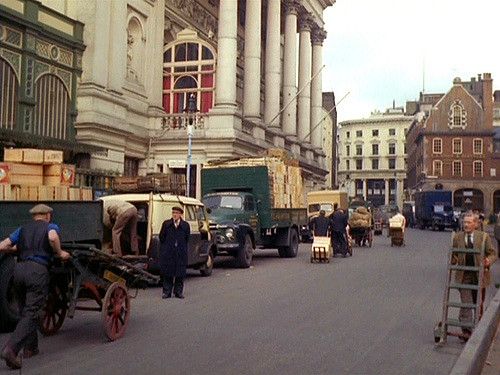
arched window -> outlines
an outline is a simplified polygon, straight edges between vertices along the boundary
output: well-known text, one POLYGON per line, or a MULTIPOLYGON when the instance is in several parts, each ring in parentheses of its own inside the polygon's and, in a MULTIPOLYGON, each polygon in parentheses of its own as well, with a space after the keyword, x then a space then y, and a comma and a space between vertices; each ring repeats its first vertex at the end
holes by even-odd
POLYGON ((164 54, 163 106, 167 113, 181 113, 188 110, 187 106, 189 97, 192 93, 196 98, 196 110, 204 113, 209 111, 213 105, 215 62, 215 57, 211 47, 200 41, 181 41, 179 35, 177 40, 166 47, 164 54))
POLYGON ((18 103, 18 82, 14 70, 4 59, 0 58, 0 128, 13 130, 15 126, 18 103))
POLYGON ((35 96, 36 103, 35 114, 35 120, 33 133, 40 136, 61 139, 67 139, 68 114, 70 103, 68 92, 62 81, 56 75, 50 74, 44 74, 36 81, 35 96))

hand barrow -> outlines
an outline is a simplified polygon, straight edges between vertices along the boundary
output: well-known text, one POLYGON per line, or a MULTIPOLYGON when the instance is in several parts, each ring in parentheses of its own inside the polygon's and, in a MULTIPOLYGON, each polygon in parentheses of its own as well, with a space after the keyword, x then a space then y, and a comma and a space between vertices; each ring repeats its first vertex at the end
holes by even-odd
POLYGON ((325 262, 329 264, 332 253, 331 248, 331 242, 330 237, 326 236, 323 237, 317 236, 313 238, 313 243, 311 249, 311 257, 310 259, 311 263, 317 262, 321 263, 325 262))
POLYGON ((93 311, 101 312, 104 332, 109 341, 113 341, 123 336, 128 325, 130 314, 130 300, 137 295, 137 290, 159 282, 159 277, 152 275, 140 268, 122 259, 104 252, 91 245, 79 245, 63 246, 71 255, 71 259, 67 262, 56 266, 51 269, 48 300, 40 318, 40 331, 45 335, 53 335, 60 329, 66 316, 73 318, 76 310, 93 311), (128 288, 136 288, 136 293, 132 297, 129 293, 128 288), (98 306, 89 306, 89 301, 95 302, 98 306))
POLYGON ((404 232, 402 227, 389 227, 389 233, 391 240, 391 247, 394 246, 405 246, 404 236, 404 232))
POLYGON ((371 227, 350 227, 349 232, 350 230, 350 235, 354 241, 358 246, 365 246, 367 242, 369 247, 372 247, 373 239, 373 231, 371 227))
POLYGON ((480 249, 462 248, 451 248, 449 251, 446 283, 443 302, 442 319, 434 328, 434 340, 437 346, 445 346, 448 336, 455 336, 467 341, 469 334, 459 331, 451 331, 448 327, 458 327, 461 329, 466 329, 471 331, 476 327, 483 312, 483 306, 485 294, 485 288, 483 288, 485 243, 484 239, 480 249), (477 291, 476 303, 466 303, 450 301, 450 292, 452 289, 459 290, 464 289, 468 289, 477 291), (452 274, 457 271, 470 272, 478 273, 478 284, 460 284, 452 281, 452 274), (479 259, 479 265, 471 266, 460 265, 452 263, 453 256, 460 254, 470 254, 477 255, 479 259), (450 317, 450 308, 454 308, 458 309, 463 308, 473 310, 473 321, 461 321, 456 318, 450 317))

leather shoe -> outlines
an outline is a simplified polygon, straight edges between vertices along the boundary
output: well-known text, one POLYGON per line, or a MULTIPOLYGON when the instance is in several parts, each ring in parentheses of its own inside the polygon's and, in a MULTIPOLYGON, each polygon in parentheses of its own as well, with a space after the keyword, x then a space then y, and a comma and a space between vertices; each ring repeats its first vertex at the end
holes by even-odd
POLYGON ((12 369, 21 369, 22 365, 21 361, 10 347, 6 346, 2 351, 0 355, 1 358, 4 359, 8 367, 12 369))
POLYGON ((184 299, 186 297, 182 294, 176 294, 175 297, 180 299, 184 299))
POLYGON ((30 358, 39 354, 39 350, 38 348, 32 349, 27 349, 25 348, 23 352, 23 358, 30 358))
POLYGON ((169 294, 163 294, 162 296, 162 300, 163 299, 171 298, 171 295, 169 294))

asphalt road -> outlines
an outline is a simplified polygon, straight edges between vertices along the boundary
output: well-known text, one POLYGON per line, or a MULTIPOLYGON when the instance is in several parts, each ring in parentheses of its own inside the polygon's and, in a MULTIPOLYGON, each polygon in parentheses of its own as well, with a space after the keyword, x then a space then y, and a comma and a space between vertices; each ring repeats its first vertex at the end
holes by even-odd
MULTIPOLYGON (((445 277, 446 252, 450 242, 450 233, 409 230, 406 237, 407 247, 391 248, 385 235, 376 237, 373 248, 354 248, 353 258, 336 258, 329 264, 309 264, 309 245, 303 244, 297 259, 280 259, 274 250, 259 251, 250 270, 233 269, 231 258, 220 258, 212 276, 205 279, 192 270, 186 284, 186 299, 161 300, 161 289, 155 288, 140 292, 132 304, 132 317, 125 337, 113 343, 104 341, 99 313, 78 311, 74 319, 66 321, 58 335, 40 340, 40 356, 24 361, 23 374, 218 374, 357 374, 361 375, 384 374, 448 374, 463 347, 457 339, 451 337, 447 346, 438 350, 434 348, 433 327, 440 318, 445 277)), ((494 267, 496 281, 500 280, 500 268, 498 262, 494 267)), ((4 344, 8 336, 0 334, 0 345, 4 344)), ((7 371, 1 362, 0 372, 7 371)))

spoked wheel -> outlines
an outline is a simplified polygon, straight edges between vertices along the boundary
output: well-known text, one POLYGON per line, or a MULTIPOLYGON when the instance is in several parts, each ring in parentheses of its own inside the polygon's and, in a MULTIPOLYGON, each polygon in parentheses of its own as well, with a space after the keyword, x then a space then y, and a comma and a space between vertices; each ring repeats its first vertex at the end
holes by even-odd
POLYGON ((125 286, 119 283, 115 282, 108 289, 103 300, 102 313, 103 323, 106 336, 111 342, 123 336, 127 327, 130 314, 130 298, 127 290, 125 286))
POLYGON ((66 296, 58 285, 52 285, 50 289, 47 301, 40 318, 39 331, 45 336, 50 336, 55 334, 61 327, 65 319, 68 306, 66 296))

